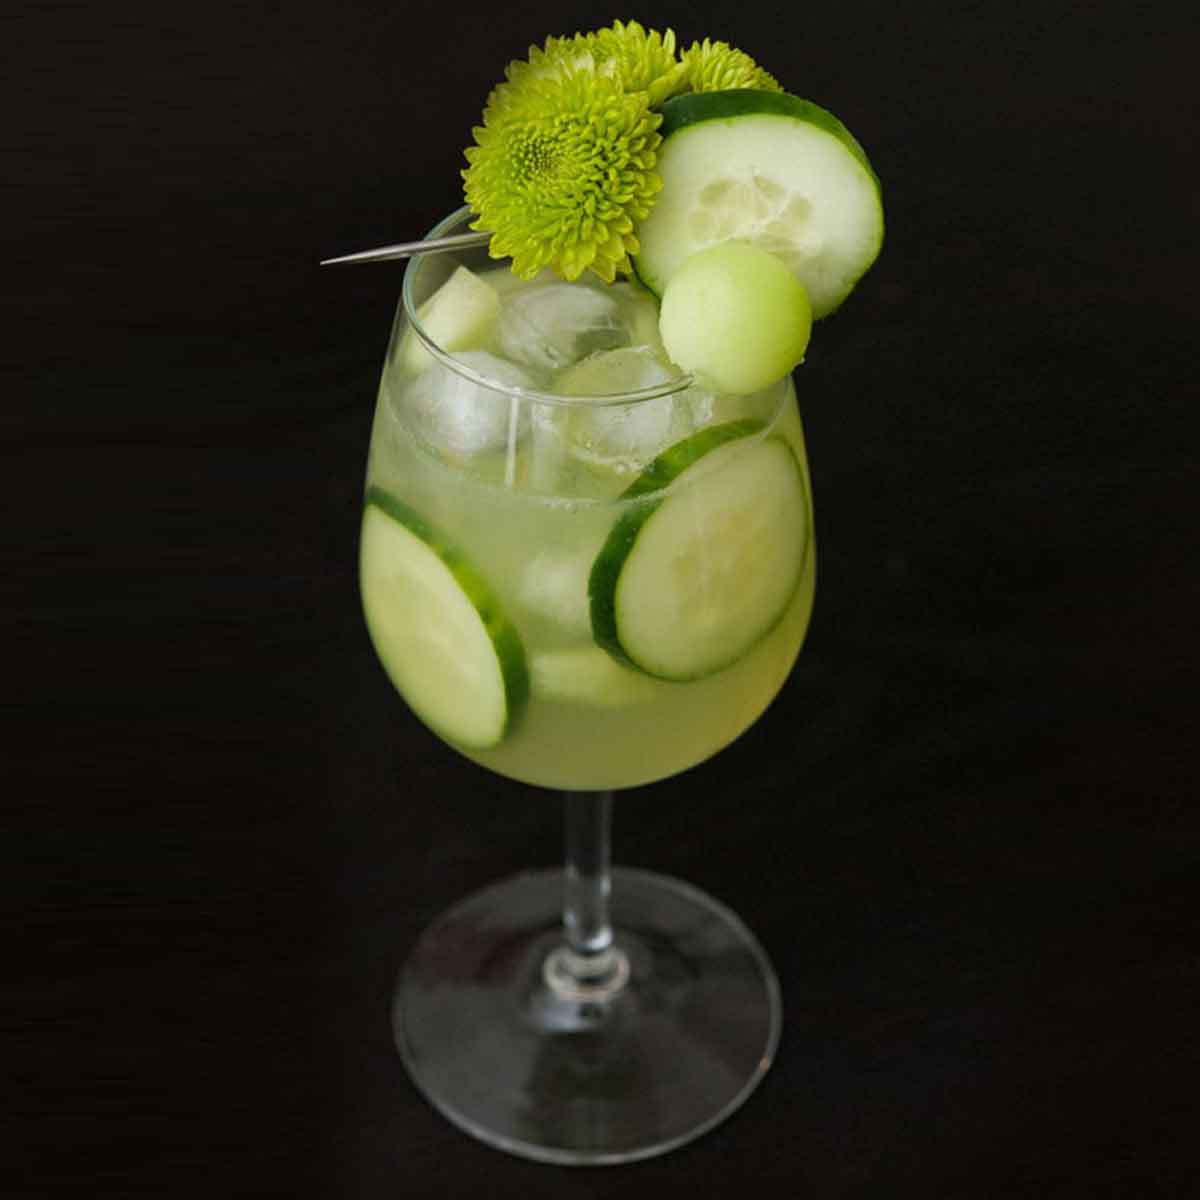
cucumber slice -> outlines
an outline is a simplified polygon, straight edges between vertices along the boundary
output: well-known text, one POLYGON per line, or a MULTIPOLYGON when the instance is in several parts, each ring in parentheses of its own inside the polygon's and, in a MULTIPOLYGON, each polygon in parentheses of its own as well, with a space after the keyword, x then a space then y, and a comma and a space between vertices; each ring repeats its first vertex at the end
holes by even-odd
POLYGON ((675 483, 668 494, 634 507, 617 520, 594 563, 588 583, 594 640, 616 658, 660 679, 683 681, 709 676, 737 661, 780 621, 799 582, 808 535, 807 504, 803 473, 792 449, 780 437, 746 441, 764 426, 748 419, 707 428, 669 449, 627 490, 626 497, 638 497, 675 483))
MULTIPOLYGON (((500 302, 499 294, 493 286, 463 266, 458 266, 442 286, 418 309, 417 318, 427 335, 447 353, 481 346, 486 342, 498 317, 500 302)), ((400 350, 400 361, 403 369, 413 374, 420 374, 435 361, 414 331, 407 329, 400 350)))
POLYGON ((836 117, 811 102, 783 93, 735 89, 676 97, 663 105, 662 144, 656 169, 664 185, 650 214, 637 228, 640 250, 634 261, 638 277, 660 297, 673 273, 694 252, 731 239, 752 242, 782 259, 804 284, 815 318, 834 311, 878 255, 884 234, 880 185, 861 147, 836 117))
POLYGON ((467 748, 482 749, 496 745, 511 731, 529 696, 529 676, 524 647, 515 626, 507 619, 489 583, 459 551, 445 543, 419 514, 380 488, 368 489, 361 536, 362 592, 367 626, 379 656, 390 678, 417 716, 446 740, 467 748))

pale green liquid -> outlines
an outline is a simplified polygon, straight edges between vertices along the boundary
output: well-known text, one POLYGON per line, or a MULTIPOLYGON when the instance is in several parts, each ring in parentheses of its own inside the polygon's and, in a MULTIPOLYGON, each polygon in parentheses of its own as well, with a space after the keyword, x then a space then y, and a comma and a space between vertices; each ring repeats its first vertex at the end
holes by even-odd
MULTIPOLYGON (((708 678, 682 683, 661 681, 616 665, 591 641, 586 592, 587 569, 619 515, 630 502, 617 498, 637 472, 564 461, 527 436, 521 444, 468 456, 439 455, 414 435, 405 411, 405 377, 388 366, 380 389, 366 483, 385 489, 419 513, 484 574, 523 641, 531 669, 531 696, 520 720, 500 745, 483 751, 454 747, 489 769, 535 785, 574 790, 625 788, 667 777, 710 757, 751 725, 779 691, 800 650, 812 610, 815 580, 815 549, 811 525, 794 533, 807 541, 800 581, 782 619, 736 663, 708 678), (572 662, 583 664, 577 678, 569 672, 572 662)), ((718 400, 709 425, 751 415, 770 422, 767 431, 789 442, 803 471, 806 495, 810 495, 804 439, 791 380, 753 398, 718 400)), ((363 562, 362 583, 367 611, 383 600, 369 591, 379 573, 363 562)), ((381 651, 383 665, 395 679, 393 667, 381 651)))

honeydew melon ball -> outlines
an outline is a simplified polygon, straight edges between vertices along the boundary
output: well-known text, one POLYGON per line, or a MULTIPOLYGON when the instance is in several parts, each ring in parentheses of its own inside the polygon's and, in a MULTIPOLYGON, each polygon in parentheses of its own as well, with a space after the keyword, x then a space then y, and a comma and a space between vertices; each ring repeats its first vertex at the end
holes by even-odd
POLYGON ((802 361, 810 338, 812 315, 806 289, 778 257, 752 244, 730 241, 695 252, 673 272, 662 294, 659 329, 667 352, 674 362, 717 391, 737 395, 754 393, 780 380, 802 361))

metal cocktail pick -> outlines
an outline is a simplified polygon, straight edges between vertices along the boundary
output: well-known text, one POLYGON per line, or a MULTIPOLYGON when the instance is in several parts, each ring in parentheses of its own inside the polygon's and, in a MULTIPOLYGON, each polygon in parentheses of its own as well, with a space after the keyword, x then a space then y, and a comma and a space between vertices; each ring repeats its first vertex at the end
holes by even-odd
POLYGON ((388 261, 406 258, 416 254, 462 249, 484 245, 491 239, 491 233, 484 231, 474 231, 465 233, 424 240, 394 244, 320 261, 320 265, 352 264, 388 261))

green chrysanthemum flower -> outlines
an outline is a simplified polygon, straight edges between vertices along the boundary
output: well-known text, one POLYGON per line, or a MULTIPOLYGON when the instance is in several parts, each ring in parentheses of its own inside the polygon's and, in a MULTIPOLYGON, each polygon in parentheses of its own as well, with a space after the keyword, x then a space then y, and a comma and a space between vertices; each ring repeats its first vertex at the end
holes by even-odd
POLYGON ((505 70, 505 77, 511 83, 518 86, 531 77, 543 77, 556 75, 565 67, 577 70, 591 71, 596 69, 596 63, 588 44, 589 39, 586 35, 576 34, 570 37, 547 37, 543 47, 530 46, 527 61, 518 60, 510 62, 505 70))
POLYGON ((547 266, 569 280, 590 269, 607 281, 630 269, 628 256, 639 249, 633 226, 648 215, 662 182, 654 172, 660 141, 658 107, 677 92, 753 88, 781 91, 779 83, 744 53, 723 42, 696 43, 678 59, 674 32, 649 31, 636 21, 620 22, 587 34, 547 38, 542 47, 531 46, 527 60, 508 64, 503 82, 491 92, 464 171, 466 199, 477 215, 472 227, 491 231, 490 253, 495 257, 511 256, 513 273, 528 279, 547 266))
POLYGON ((528 279, 547 266, 569 280, 590 269, 607 282, 630 267, 628 255, 638 250, 633 224, 647 216, 662 182, 653 171, 661 138, 656 131, 662 117, 651 110, 647 91, 625 92, 617 70, 600 71, 590 53, 547 43, 547 50, 526 64, 515 64, 489 98, 481 126, 473 131, 477 144, 465 152, 469 165, 464 171, 466 201, 478 216, 472 226, 492 232, 489 250, 493 257, 510 256, 514 273, 528 279))
POLYGON ((774 77, 757 65, 750 56, 722 41, 712 42, 707 37, 702 43, 696 42, 681 56, 687 71, 687 84, 691 91, 702 92, 749 88, 772 91, 783 91, 782 87, 774 77))
POLYGON ((635 21, 624 24, 618 19, 612 26, 586 36, 597 63, 614 64, 625 91, 647 91, 651 107, 656 107, 685 86, 687 70, 685 65, 677 60, 675 34, 670 28, 661 34, 657 31, 648 31, 635 21))
POLYGON ((548 37, 543 48, 530 46, 528 61, 511 63, 505 72, 509 82, 518 83, 525 78, 553 73, 565 65, 578 69, 589 60, 598 74, 615 75, 625 92, 647 91, 650 107, 657 107, 666 99, 685 88, 687 83, 687 66, 677 59, 675 33, 669 29, 662 33, 646 29, 636 21, 624 23, 617 19, 613 25, 587 34, 577 34, 569 38, 548 37))

